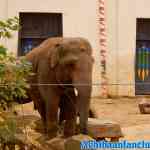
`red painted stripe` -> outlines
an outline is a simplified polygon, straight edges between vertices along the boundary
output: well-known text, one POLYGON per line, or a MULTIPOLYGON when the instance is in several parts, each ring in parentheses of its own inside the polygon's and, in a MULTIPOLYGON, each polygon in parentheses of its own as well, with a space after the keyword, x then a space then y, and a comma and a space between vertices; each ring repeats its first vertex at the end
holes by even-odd
POLYGON ((98 9, 99 13, 99 17, 98 21, 99 25, 99 31, 100 37, 99 35, 100 39, 99 41, 100 47, 100 58, 101 62, 100 60, 101 66, 101 92, 102 96, 107 97, 108 91, 106 70, 106 64, 107 48, 107 41, 106 26, 105 8, 105 1, 107 0, 98 0, 99 4, 99 8, 98 9))

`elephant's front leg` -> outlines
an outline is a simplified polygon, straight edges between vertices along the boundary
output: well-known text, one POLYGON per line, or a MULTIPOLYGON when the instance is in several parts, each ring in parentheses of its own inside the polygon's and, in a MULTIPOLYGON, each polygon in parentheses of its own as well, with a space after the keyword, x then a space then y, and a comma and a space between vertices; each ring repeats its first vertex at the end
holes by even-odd
MULTIPOLYGON (((88 134, 87 126, 89 113, 89 100, 84 103, 85 104, 82 103, 79 108, 80 122, 80 132, 84 134, 88 134)), ((86 97, 81 97, 84 99, 89 99, 86 97)))
POLYGON ((50 138, 55 137, 57 136, 58 126, 58 110, 60 97, 58 91, 57 93, 57 89, 56 89, 50 88, 52 89, 47 90, 49 89, 45 90, 48 92, 45 93, 46 107, 45 106, 46 110, 46 125, 47 133, 49 137, 50 138))
POLYGON ((90 101, 91 91, 91 87, 87 86, 88 87, 79 87, 78 90, 78 96, 77 100, 78 104, 78 108, 80 119, 80 132, 84 134, 88 134, 87 126, 88 122, 89 113, 90 101))

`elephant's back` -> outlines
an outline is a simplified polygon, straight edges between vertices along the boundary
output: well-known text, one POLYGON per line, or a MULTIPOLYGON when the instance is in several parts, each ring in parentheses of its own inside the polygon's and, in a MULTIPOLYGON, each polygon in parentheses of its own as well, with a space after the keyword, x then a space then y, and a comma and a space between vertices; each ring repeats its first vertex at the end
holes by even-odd
POLYGON ((79 50, 83 50, 90 55, 92 55, 92 49, 91 45, 87 39, 79 37, 72 37, 70 38, 65 38, 61 41, 63 41, 63 45, 70 45, 71 46, 70 49, 74 48, 72 47, 79 49, 79 50))
POLYGON ((28 60, 32 62, 34 58, 40 55, 42 54, 40 53, 44 53, 52 47, 58 43, 61 43, 59 42, 63 39, 61 38, 49 38, 45 40, 40 44, 40 45, 34 48, 28 53, 26 55, 27 60, 28 60))
POLYGON ((68 45, 74 47, 76 47, 80 49, 84 49, 90 56, 92 53, 92 48, 90 44, 87 39, 78 37, 52 37, 54 38, 49 38, 44 41, 38 46, 33 49, 26 55, 27 60, 31 61, 31 62, 37 57, 43 57, 47 56, 48 52, 49 52, 57 45, 68 45))

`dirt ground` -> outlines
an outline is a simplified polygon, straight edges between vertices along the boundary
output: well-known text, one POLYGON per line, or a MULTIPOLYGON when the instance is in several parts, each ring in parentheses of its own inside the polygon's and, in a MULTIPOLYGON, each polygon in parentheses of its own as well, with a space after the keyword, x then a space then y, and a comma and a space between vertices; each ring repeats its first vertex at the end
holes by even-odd
POLYGON ((140 100, 141 99, 131 98, 121 98, 117 99, 93 99, 92 102, 92 107, 94 103, 94 106, 98 112, 99 116, 100 119, 104 119, 113 121, 118 122, 121 126, 122 127, 126 127, 138 125, 145 124, 150 124, 150 114, 140 114, 139 107, 138 109, 138 104, 140 100))
MULTIPOLYGON (((99 119, 106 120, 114 121, 120 124, 121 127, 127 127, 139 125, 146 124, 150 124, 150 114, 140 114, 139 107, 138 109, 138 104, 140 101, 140 99, 132 98, 127 98, 109 99, 104 99, 94 98, 96 99, 92 99, 91 106, 94 107, 94 108, 98 114, 99 119)), ((19 107, 20 109, 20 114, 22 111, 23 110, 25 114, 36 114, 38 113, 33 110, 33 104, 31 103, 27 103, 29 104, 26 104, 21 107, 19 107)))
MULTIPOLYGON (((100 120, 104 120, 112 122, 117 122, 121 127, 122 131, 124 135, 124 139, 132 141, 133 140, 150 140, 150 114, 140 114, 139 107, 138 109, 138 104, 140 101, 140 99, 138 98, 126 98, 108 99, 104 99, 94 98, 96 99, 92 99, 91 107, 93 107, 96 111, 100 120)), ((21 109, 19 106, 20 112, 20 114, 24 113, 26 115, 38 115, 38 113, 37 112, 33 110, 33 105, 31 102, 30 104, 26 104, 21 107, 21 109)))
POLYGON ((99 119, 117 122, 119 124, 120 124, 122 131, 124 135, 124 139, 131 140, 150 140, 150 114, 140 114, 140 112, 138 106, 139 101, 140 103, 140 98, 119 98, 117 99, 93 99, 92 102, 91 106, 94 107, 94 108, 98 114, 99 119))

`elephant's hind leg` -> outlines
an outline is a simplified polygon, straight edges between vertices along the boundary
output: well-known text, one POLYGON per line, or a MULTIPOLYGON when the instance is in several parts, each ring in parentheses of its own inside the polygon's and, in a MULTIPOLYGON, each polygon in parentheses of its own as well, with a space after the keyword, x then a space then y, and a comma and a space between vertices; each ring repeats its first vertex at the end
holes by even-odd
POLYGON ((45 103, 41 98, 40 101, 39 99, 37 106, 38 104, 38 111, 41 117, 43 125, 44 132, 46 133, 46 116, 45 103))
POLYGON ((47 88, 48 93, 47 91, 44 95, 45 97, 44 101, 45 99, 46 117, 46 124, 47 134, 49 138, 52 138, 57 136, 58 126, 58 114, 59 102, 60 98, 58 90, 59 89, 51 88, 48 90, 47 88))
POLYGON ((44 130, 45 133, 46 131, 46 117, 45 104, 44 100, 39 96, 38 96, 34 94, 31 95, 30 93, 30 95, 34 103, 34 109, 36 109, 40 115, 43 125, 42 127, 38 125, 37 125, 36 129, 39 130, 44 130))

